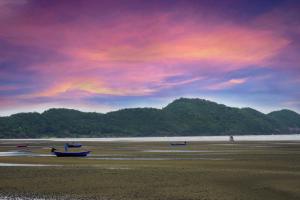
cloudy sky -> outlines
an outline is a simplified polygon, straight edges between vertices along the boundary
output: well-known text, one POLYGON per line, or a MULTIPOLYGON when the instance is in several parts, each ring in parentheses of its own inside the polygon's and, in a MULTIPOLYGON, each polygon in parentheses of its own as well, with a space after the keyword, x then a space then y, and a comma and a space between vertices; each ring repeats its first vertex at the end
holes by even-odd
POLYGON ((8 115, 13 113, 35 111, 41 112, 52 107, 72 108, 84 111, 105 112, 127 107, 162 107, 178 97, 191 97, 204 98, 231 106, 242 107, 252 107, 266 113, 273 110, 288 108, 300 112, 300 1, 264 0, 234 0, 216 1, 136 0, 116 0, 112 1, 88 0, 0 0, 0 115, 8 115))

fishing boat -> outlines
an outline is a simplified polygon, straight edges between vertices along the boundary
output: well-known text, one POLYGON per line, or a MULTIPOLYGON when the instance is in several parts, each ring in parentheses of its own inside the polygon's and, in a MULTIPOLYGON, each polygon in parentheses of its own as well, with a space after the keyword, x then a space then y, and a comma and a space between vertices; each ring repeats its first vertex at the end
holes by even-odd
POLYGON ((15 147, 20 148, 25 148, 29 146, 25 144, 24 144, 20 144, 15 147))
POLYGON ((77 152, 62 152, 54 151, 53 154, 54 154, 58 157, 86 157, 90 152, 91 151, 77 152))
POLYGON ((67 146, 70 148, 78 148, 82 147, 82 144, 78 143, 67 143, 67 146))
POLYGON ((186 141, 182 143, 171 143, 172 146, 178 146, 187 145, 187 142, 186 141))
POLYGON ((91 151, 74 152, 68 152, 67 150, 64 152, 60 152, 55 150, 57 149, 53 148, 52 147, 51 152, 58 157, 86 157, 91 151))

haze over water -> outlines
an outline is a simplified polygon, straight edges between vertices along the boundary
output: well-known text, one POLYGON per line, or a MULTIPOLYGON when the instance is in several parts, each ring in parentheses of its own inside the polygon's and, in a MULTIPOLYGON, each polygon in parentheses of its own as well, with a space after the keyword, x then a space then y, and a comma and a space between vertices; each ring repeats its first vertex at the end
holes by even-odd
MULTIPOLYGON (((117 138, 52 138, 30 139, 0 139, 0 141, 31 141, 29 140, 36 141, 87 141, 94 142, 92 141, 99 142, 163 142, 186 141, 191 141, 189 142, 196 141, 229 141, 229 136, 184 136, 182 137, 127 137, 121 138, 123 137, 117 138)), ((288 135, 250 135, 234 136, 234 140, 237 141, 300 141, 300 134, 290 134, 288 135)))

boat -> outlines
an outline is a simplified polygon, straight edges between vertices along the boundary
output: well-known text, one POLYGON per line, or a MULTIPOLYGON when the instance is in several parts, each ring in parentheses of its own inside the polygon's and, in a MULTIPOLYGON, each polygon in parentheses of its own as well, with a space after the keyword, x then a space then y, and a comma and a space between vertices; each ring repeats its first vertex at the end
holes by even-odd
POLYGON ((171 143, 172 146, 178 146, 187 145, 187 142, 186 141, 182 143, 171 143))
POLYGON ((78 143, 67 143, 68 148, 78 148, 82 147, 82 144, 78 143))
POLYGON ((91 151, 77 152, 62 152, 54 151, 53 154, 54 154, 58 157, 86 157, 90 152, 91 151))
MULTIPOLYGON (((67 147, 64 152, 58 151, 56 151, 56 149, 52 147, 51 150, 52 153, 58 157, 85 157, 92 151, 88 151, 74 152, 68 152, 68 151, 67 147)), ((66 148, 66 145, 65 146, 66 148)))
POLYGON ((75 152, 67 152, 69 151, 61 152, 55 150, 57 149, 53 148, 52 147, 51 152, 58 157, 86 157, 91 151, 75 152))
POLYGON ((27 148, 29 146, 25 144, 21 144, 19 145, 15 146, 18 148, 27 148))

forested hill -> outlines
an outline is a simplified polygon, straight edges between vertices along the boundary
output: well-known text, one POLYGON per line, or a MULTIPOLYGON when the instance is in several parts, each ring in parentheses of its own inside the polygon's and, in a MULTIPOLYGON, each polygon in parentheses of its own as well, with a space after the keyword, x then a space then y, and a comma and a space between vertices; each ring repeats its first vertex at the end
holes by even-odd
POLYGON ((277 111, 267 114, 262 113, 250 108, 235 108, 200 99, 193 99, 181 98, 171 103, 162 109, 146 108, 142 108, 124 109, 106 114, 94 113, 87 113, 69 109, 51 109, 46 111, 41 114, 37 113, 23 113, 12 115, 8 117, 0 117, 0 138, 31 138, 54 137, 114 137, 151 136, 185 136, 208 135, 226 135, 230 134, 234 135, 251 134, 281 134, 300 133, 300 116, 298 113, 288 110, 277 111))

